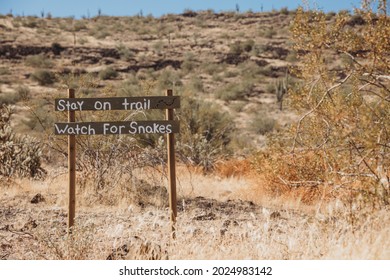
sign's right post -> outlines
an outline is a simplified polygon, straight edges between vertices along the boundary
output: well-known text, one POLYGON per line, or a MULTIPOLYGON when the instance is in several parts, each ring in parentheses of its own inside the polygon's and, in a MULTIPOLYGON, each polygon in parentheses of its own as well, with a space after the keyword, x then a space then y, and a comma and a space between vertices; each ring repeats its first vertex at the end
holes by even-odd
MULTIPOLYGON (((174 133, 168 133, 167 136, 167 140, 168 160, 167 164, 168 168, 169 195, 170 220, 171 221, 172 237, 176 239, 176 228, 177 206, 176 183, 176 175, 175 154, 175 150, 174 146, 175 144, 174 133)), ((174 120, 174 114, 173 109, 166 109, 166 120, 170 121, 174 120)), ((166 92, 166 96, 172 96, 172 89, 168 89, 166 92)))
MULTIPOLYGON (((75 215, 76 193, 76 140, 75 135, 68 135, 68 163, 69 181, 68 192, 69 190, 68 209, 68 234, 71 234, 74 224, 75 215)), ((68 111, 68 123, 75 123, 75 111, 68 111)), ((75 98, 75 89, 68 89, 68 98, 75 98)))

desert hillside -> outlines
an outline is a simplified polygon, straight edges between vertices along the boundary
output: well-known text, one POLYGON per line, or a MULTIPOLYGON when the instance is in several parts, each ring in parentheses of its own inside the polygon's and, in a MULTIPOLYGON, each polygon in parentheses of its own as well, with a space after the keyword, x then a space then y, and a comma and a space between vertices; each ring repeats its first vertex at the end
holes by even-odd
MULTIPOLYGON (((389 227, 389 128, 389 17, 378 12, 333 13, 282 10, 263 13, 245 13, 184 10, 180 15, 119 17, 103 16, 83 19, 0 15, 0 259, 386 259, 390 258, 389 227), (67 121, 67 114, 54 111, 54 98, 66 98, 68 88, 75 89, 76 97, 127 97, 164 95, 168 88, 181 98, 181 108, 175 110, 175 116, 182 128, 176 138, 178 210, 176 239, 171 238, 168 210, 166 141, 163 135, 146 135, 77 136, 77 155, 76 220, 72 235, 67 235, 68 158, 67 137, 54 135, 54 123, 67 121)), ((163 120, 163 111, 135 111, 76 112, 76 121, 163 120)))

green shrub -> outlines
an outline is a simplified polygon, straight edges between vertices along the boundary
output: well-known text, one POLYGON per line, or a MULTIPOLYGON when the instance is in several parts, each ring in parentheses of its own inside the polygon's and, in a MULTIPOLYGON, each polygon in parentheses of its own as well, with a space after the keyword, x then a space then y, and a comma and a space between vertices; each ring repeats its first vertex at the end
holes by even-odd
POLYGON ((9 69, 5 67, 0 67, 0 75, 9 75, 10 73, 9 69))
POLYGON ((61 53, 64 49, 59 43, 55 42, 54 41, 51 45, 52 51, 54 55, 60 55, 61 53))
POLYGON ((164 47, 164 43, 160 40, 158 41, 153 44, 153 48, 155 52, 159 55, 161 55, 162 52, 164 47))
POLYGON ((293 63, 291 62, 296 62, 298 59, 298 54, 297 52, 293 50, 294 51, 290 51, 286 57, 286 61, 290 62, 293 63))
POLYGON ((241 79, 244 80, 257 79, 259 75, 260 75, 262 71, 261 67, 257 65, 254 61, 246 61, 238 65, 238 67, 241 72, 241 79))
POLYGON ((202 71, 206 73, 209 75, 213 75, 220 72, 223 68, 224 67, 220 64, 214 63, 210 63, 206 62, 201 64, 200 68, 204 70, 202 71))
POLYGON ((242 100, 246 98, 252 92, 254 85, 251 81, 245 81, 243 82, 238 84, 234 83, 231 83, 220 89, 216 92, 216 97, 225 101, 238 100, 242 100))
POLYGON ((274 75, 274 71, 271 65, 267 65, 267 66, 260 68, 259 74, 265 76, 269 77, 273 77, 274 75))
POLYGON ((59 121, 56 117, 56 112, 52 110, 44 99, 31 99, 29 103, 30 110, 28 111, 27 118, 22 118, 22 124, 26 127, 35 132, 44 132, 48 130, 52 130, 56 121, 59 121))
POLYGON ((111 67, 107 67, 107 68, 100 71, 98 76, 99 76, 100 79, 105 80, 116 79, 114 78, 118 77, 118 72, 111 67))
POLYGON ((332 19, 332 18, 336 16, 336 13, 334 12, 328 12, 326 15, 326 20, 328 20, 328 21, 332 19))
POLYGON ((193 93, 189 93, 181 98, 181 107, 177 114, 180 121, 181 128, 181 132, 178 136, 178 141, 177 150, 182 160, 193 164, 201 166, 206 170, 210 170, 213 166, 216 160, 229 152, 228 146, 231 141, 235 131, 235 127, 232 118, 214 103, 198 100, 188 95, 193 95, 193 93))
POLYGON ((130 49, 124 45, 122 44, 121 44, 116 47, 116 48, 119 53, 119 54, 121 58, 122 59, 126 61, 130 61, 134 56, 134 55, 130 49))
POLYGON ((192 79, 191 77, 190 83, 190 87, 191 85, 192 89, 198 92, 202 92, 204 91, 204 87, 202 79, 199 77, 193 77, 192 79))
POLYGON ((223 81, 223 77, 219 74, 218 73, 214 73, 212 76, 213 83, 214 82, 221 82, 223 81))
POLYGON ((100 24, 95 27, 95 28, 88 31, 88 33, 89 35, 94 37, 99 40, 104 39, 110 35, 110 32, 105 29, 106 27, 103 25, 100 24))
POLYGON ((237 56, 241 55, 243 52, 244 51, 240 41, 237 41, 235 42, 229 46, 229 53, 237 56))
POLYGON ((165 89, 175 87, 173 86, 178 86, 182 84, 181 79, 180 81, 180 76, 177 71, 174 71, 170 69, 166 69, 162 70, 158 79, 158 83, 161 89, 165 89))
POLYGON ((36 68, 50 68, 53 66, 53 62, 45 56, 41 54, 37 55, 35 55, 27 56, 25 61, 26 65, 36 68))
POLYGON ((237 102, 232 103, 234 102, 231 103, 230 108, 232 108, 234 111, 240 113, 238 112, 243 112, 244 108, 247 104, 247 102, 243 101, 235 101, 237 102))
POLYGON ((224 73, 224 77, 227 78, 231 78, 236 77, 240 74, 239 73, 237 70, 233 69, 234 70, 229 70, 225 72, 224 73))
POLYGON ((31 79, 39 83, 39 85, 46 86, 44 85, 49 85, 53 84, 56 80, 54 73, 50 72, 52 71, 44 70, 38 70, 31 74, 31 79))
POLYGON ((254 116, 250 124, 250 128, 254 133, 264 135, 267 133, 271 132, 274 129, 276 122, 274 119, 267 116, 261 115, 257 115, 255 116, 254 116))
POLYGON ((249 52, 252 51, 253 48, 255 44, 254 40, 250 39, 242 43, 242 47, 245 52, 249 52))
POLYGON ((20 99, 19 95, 15 92, 8 92, 6 93, 1 93, 0 96, 0 106, 2 106, 4 104, 14 104, 20 100, 20 99))
POLYGON ((362 15, 358 14, 353 14, 355 15, 351 16, 347 24, 351 26, 359 25, 363 25, 365 24, 365 20, 362 15))
POLYGON ((15 92, 19 98, 19 100, 25 100, 23 101, 29 100, 31 96, 30 95, 30 89, 26 86, 22 85, 17 87, 15 92))
POLYGON ((280 13, 284 15, 288 15, 289 13, 288 7, 283 7, 280 9, 280 13))
POLYGON ((189 73, 190 72, 194 69, 196 65, 195 64, 194 59, 192 54, 186 54, 185 58, 182 64, 181 63, 181 68, 185 73, 189 73))
POLYGON ((87 29, 87 27, 84 21, 80 20, 76 20, 73 27, 73 31, 77 32, 82 30, 87 29))
POLYGON ((0 110, 0 175, 8 177, 26 177, 41 178, 45 174, 45 170, 41 166, 42 147, 39 141, 27 136, 19 136, 14 133, 10 125, 10 121, 12 113, 11 107, 3 106, 0 110))
POLYGON ((260 35, 266 38, 271 39, 278 33, 276 32, 272 27, 264 31, 259 32, 261 33, 260 35))
POLYGON ((31 28, 37 28, 38 26, 38 19, 36 17, 32 17, 31 16, 27 17, 25 20, 24 19, 22 23, 24 27, 31 28))

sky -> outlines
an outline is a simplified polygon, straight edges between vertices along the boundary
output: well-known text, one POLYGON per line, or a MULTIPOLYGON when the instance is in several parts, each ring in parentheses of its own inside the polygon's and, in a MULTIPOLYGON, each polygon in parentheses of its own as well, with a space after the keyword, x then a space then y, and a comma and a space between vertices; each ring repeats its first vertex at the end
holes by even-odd
MULTIPOLYGON (((170 13, 174 14, 181 13, 186 9, 197 10, 203 10, 212 9, 216 12, 227 11, 234 11, 238 7, 241 12, 251 10, 255 12, 264 11, 269 11, 273 9, 279 9, 283 7, 287 7, 291 10, 303 4, 303 0, 197 0, 0 0, 0 14, 6 14, 11 13, 14 15, 21 16, 33 15, 40 16, 42 12, 46 15, 48 13, 55 17, 64 17, 73 16, 77 18, 97 16, 99 9, 103 15, 120 16, 132 16, 141 13, 145 16, 151 14, 156 17, 170 13)), ((361 0, 308 0, 310 7, 315 7, 327 12, 329 11, 350 10, 360 6, 361 0)))

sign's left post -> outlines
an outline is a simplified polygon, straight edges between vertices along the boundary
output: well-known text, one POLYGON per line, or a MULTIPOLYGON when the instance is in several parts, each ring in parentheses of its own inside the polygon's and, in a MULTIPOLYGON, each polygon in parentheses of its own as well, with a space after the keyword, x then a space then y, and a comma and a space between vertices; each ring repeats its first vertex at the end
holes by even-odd
MULTIPOLYGON (((75 216, 76 196, 76 142, 75 135, 68 135, 68 161, 69 183, 68 190, 69 194, 68 205, 68 234, 71 234, 73 229, 75 216)), ((68 122, 70 123, 75 122, 75 111, 68 111, 68 122)), ((68 89, 68 98, 75 98, 75 89, 68 89)))

